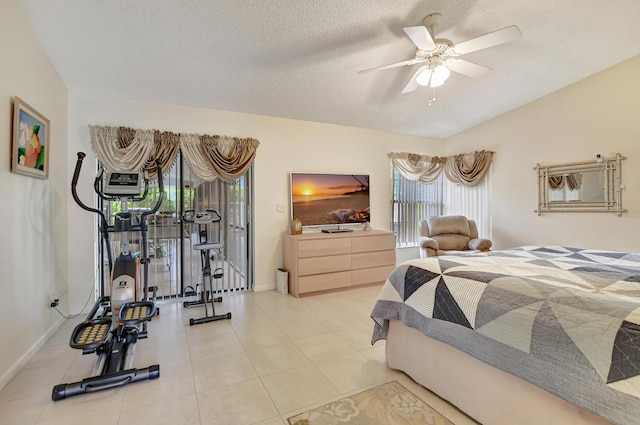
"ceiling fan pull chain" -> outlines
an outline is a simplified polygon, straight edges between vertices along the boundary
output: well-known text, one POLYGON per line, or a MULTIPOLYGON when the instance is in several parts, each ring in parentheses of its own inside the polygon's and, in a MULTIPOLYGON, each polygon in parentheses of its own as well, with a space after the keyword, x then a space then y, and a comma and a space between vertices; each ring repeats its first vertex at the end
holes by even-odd
POLYGON ((432 91, 432 96, 429 98, 428 102, 428 106, 431 106, 433 102, 437 101, 436 100, 435 93, 435 87, 431 87, 432 91))

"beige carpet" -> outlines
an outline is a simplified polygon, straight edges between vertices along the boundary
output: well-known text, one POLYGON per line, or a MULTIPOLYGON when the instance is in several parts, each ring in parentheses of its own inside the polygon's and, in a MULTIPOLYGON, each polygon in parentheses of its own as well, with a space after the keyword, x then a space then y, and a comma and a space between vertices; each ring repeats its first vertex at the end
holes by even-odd
POLYGON ((290 425, 335 425, 339 424, 358 425, 453 425, 453 424, 412 393, 398 383, 394 381, 382 385, 295 416, 288 419, 290 425))

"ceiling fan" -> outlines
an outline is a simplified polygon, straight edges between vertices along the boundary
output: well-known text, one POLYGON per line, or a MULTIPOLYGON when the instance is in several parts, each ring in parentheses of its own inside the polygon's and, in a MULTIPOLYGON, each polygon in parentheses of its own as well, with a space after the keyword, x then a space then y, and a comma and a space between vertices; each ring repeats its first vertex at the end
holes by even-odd
POLYGON ((459 58, 459 56, 519 39, 522 35, 520 29, 514 25, 456 44, 446 39, 434 38, 434 32, 442 16, 440 13, 433 13, 424 18, 422 26, 405 27, 404 31, 417 48, 414 58, 399 62, 364 70, 357 72, 361 74, 373 71, 420 64, 420 65, 402 91, 403 94, 415 91, 420 85, 425 86, 438 87, 446 81, 452 71, 474 78, 480 78, 491 72, 491 69, 459 58))

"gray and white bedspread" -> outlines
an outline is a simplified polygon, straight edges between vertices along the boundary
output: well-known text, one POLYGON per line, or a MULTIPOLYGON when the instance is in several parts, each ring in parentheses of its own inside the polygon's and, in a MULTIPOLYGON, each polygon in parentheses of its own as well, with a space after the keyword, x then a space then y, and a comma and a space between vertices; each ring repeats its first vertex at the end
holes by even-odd
POLYGON ((508 250, 466 255, 433 257, 405 262, 394 270, 383 287, 371 314, 375 322, 372 342, 386 338, 389 320, 399 320, 428 336, 449 344, 493 366, 515 375, 610 421, 619 424, 640 424, 640 254, 558 247, 527 246, 508 250))

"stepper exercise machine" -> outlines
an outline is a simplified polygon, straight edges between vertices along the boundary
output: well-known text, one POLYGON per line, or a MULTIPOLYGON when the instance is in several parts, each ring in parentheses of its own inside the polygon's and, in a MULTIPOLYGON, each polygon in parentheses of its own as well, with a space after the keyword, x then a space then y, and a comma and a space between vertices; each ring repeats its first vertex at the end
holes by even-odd
MULTIPOLYGON (((220 241, 220 232, 218 228, 218 241, 208 241, 209 225, 215 225, 219 226, 222 218, 218 211, 211 209, 201 212, 197 212, 194 210, 189 210, 185 211, 182 217, 184 222, 198 225, 198 231, 199 243, 193 245, 193 249, 200 252, 202 279, 202 285, 199 299, 194 301, 183 301, 183 307, 192 307, 205 306, 205 316, 197 319, 191 318, 189 322, 190 326, 220 320, 231 319, 231 313, 216 315, 214 302, 222 302, 222 297, 214 297, 213 279, 223 279, 224 274, 222 266, 222 250, 224 247, 224 243, 220 241), (209 301, 211 304, 211 316, 209 313, 208 307, 209 301), (211 260, 214 261, 215 267, 212 272, 211 260), (206 287, 207 282, 209 287, 207 291, 206 287)), ((190 293, 198 294, 191 286, 184 289, 191 289, 190 293)))
POLYGON ((146 173, 144 177, 144 191, 141 196, 142 176, 136 172, 113 172, 107 174, 105 186, 101 190, 102 172, 95 178, 94 189, 98 196, 105 201, 120 201, 121 209, 114 217, 114 224, 110 225, 103 211, 86 206, 78 197, 76 187, 85 153, 78 152, 71 188, 73 198, 80 207, 99 216, 101 238, 104 243, 111 275, 109 296, 104 294, 105 287, 101 287, 101 297, 95 304, 85 320, 74 328, 69 343, 72 348, 79 349, 85 354, 97 353, 98 358, 91 377, 78 382, 56 385, 52 392, 52 400, 57 401, 76 395, 122 386, 130 383, 159 377, 161 368, 157 364, 141 369, 133 367, 136 340, 147 337, 147 323, 156 313, 156 288, 148 286, 149 260, 147 250, 147 224, 146 217, 158 211, 164 198, 161 160, 156 160, 159 194, 155 207, 134 217, 128 209, 128 202, 141 202, 146 199, 149 189, 149 183, 146 173), (133 232, 139 232, 141 236, 140 259, 129 249, 129 235, 133 232), (112 232, 120 235, 121 252, 113 262, 109 236, 112 232), (139 279, 139 264, 143 268, 142 279, 139 279))

